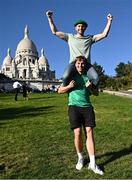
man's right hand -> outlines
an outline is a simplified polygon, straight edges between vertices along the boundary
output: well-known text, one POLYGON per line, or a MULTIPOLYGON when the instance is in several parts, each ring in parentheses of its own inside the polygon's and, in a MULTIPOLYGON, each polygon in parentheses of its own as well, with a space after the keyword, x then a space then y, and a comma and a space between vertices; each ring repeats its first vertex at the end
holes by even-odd
POLYGON ((69 88, 72 88, 76 86, 76 84, 74 80, 73 80, 69 83, 68 87, 69 85, 69 88))
POLYGON ((46 12, 46 16, 50 18, 51 16, 52 18, 53 12, 49 10, 46 12))

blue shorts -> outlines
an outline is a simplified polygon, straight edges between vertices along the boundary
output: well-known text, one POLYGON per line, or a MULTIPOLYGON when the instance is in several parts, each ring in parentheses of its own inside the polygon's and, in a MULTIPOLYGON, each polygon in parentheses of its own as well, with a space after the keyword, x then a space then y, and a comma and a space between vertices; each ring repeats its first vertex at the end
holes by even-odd
POLYGON ((95 115, 94 110, 92 106, 90 107, 81 107, 73 106, 69 106, 68 111, 69 118, 71 129, 79 128, 83 126, 84 127, 90 127, 94 128, 96 126, 95 119, 95 115))

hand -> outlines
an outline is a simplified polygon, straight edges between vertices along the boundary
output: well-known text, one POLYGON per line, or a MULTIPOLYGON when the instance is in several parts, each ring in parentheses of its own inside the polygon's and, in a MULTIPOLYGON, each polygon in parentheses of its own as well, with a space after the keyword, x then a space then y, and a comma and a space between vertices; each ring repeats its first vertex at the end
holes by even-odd
POLYGON ((52 17, 53 13, 52 11, 48 10, 46 13, 47 17, 52 17))
POLYGON ((107 20, 108 20, 112 21, 113 17, 110 13, 107 15, 107 20))
POLYGON ((74 80, 72 80, 69 84, 70 89, 71 88, 75 87, 76 84, 74 80))

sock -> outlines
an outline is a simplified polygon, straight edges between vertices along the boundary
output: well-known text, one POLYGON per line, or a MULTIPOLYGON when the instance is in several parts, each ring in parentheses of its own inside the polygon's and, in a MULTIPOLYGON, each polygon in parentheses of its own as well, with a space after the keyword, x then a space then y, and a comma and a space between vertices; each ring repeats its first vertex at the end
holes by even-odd
POLYGON ((78 160, 83 159, 83 154, 84 153, 80 152, 76 154, 78 155, 78 160))
POLYGON ((95 155, 90 155, 90 163, 91 167, 95 167, 95 155))

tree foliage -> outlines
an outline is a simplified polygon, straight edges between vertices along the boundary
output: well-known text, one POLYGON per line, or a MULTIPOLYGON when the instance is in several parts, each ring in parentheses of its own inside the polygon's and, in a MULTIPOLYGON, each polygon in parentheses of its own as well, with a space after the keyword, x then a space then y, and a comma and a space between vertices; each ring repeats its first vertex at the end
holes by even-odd
POLYGON ((106 88, 112 90, 123 90, 132 89, 132 64, 129 60, 128 63, 124 64, 126 63, 120 62, 115 69, 116 75, 115 77, 109 77, 109 76, 105 74, 105 71, 102 66, 99 65, 95 62, 93 65, 99 76, 99 88, 102 89, 106 88))
POLYGON ((114 77, 108 78, 107 81, 107 88, 109 88, 115 90, 124 90, 131 89, 132 87, 132 64, 129 60, 128 63, 124 64, 126 63, 120 62, 115 69, 116 73, 116 76, 114 77))
POLYGON ((122 62, 119 63, 115 69, 116 73, 116 77, 121 77, 128 76, 132 75, 131 72, 132 74, 132 63, 128 61, 128 63, 126 64, 122 62))

